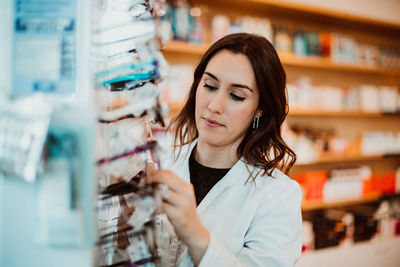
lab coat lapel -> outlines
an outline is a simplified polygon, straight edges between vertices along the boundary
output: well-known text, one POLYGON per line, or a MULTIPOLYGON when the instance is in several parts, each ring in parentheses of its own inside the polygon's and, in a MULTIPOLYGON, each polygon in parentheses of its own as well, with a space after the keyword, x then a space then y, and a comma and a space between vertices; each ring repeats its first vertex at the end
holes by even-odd
POLYGON ((233 184, 240 183, 244 184, 249 176, 249 172, 246 168, 245 163, 241 160, 239 160, 222 179, 216 184, 214 186, 208 193, 200 203, 196 210, 200 216, 210 204, 214 201, 217 196, 227 188, 233 184))
POLYGON ((188 162, 193 149, 196 145, 198 140, 194 140, 190 145, 185 145, 187 146, 186 148, 188 149, 182 149, 181 153, 178 160, 177 161, 174 165, 174 171, 186 182, 190 183, 190 179, 189 162, 188 162))
MULTIPOLYGON (((216 184, 213 187, 207 194, 197 207, 197 211, 199 215, 214 201, 216 197, 228 187, 234 184, 240 183, 244 185, 253 169, 247 169, 243 159, 239 159, 236 163, 224 177, 216 184)), ((174 171, 186 182, 190 183, 189 159, 193 149, 197 143, 197 139, 191 143, 191 144, 187 146, 187 150, 183 148, 178 160, 174 166, 174 171)))

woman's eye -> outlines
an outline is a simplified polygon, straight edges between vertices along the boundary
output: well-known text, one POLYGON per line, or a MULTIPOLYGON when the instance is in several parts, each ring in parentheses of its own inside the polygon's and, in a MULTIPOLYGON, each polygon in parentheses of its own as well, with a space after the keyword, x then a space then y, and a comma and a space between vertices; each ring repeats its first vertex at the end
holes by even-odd
POLYGON ((204 87, 210 89, 208 90, 213 91, 217 90, 217 87, 210 85, 206 83, 204 83, 204 87))
POLYGON ((232 99, 238 101, 242 101, 246 99, 244 97, 240 97, 232 93, 230 93, 230 95, 232 99))

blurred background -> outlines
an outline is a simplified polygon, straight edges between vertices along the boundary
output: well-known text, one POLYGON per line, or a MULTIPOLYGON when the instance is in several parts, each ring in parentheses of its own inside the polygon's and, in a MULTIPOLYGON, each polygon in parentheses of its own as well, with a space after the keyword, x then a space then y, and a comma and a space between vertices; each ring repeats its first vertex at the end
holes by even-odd
MULTIPOLYGON (((250 32, 265 36, 275 46, 286 71, 289 102, 289 114, 282 130, 284 139, 297 154, 297 163, 288 175, 301 184, 303 191, 303 254, 297 266, 400 266, 400 139, 400 0, 356 0, 194 0, 168 0, 161 11, 157 29, 163 44, 161 50, 169 66, 163 81, 159 84, 161 105, 167 121, 181 109, 192 80, 194 67, 210 44, 227 34, 237 32, 250 32)), ((45 141, 39 138, 47 131, 53 134, 55 140, 64 140, 67 146, 76 146, 70 153, 47 152, 55 158, 50 173, 68 167, 59 158, 71 159, 71 152, 80 164, 73 167, 89 180, 77 180, 83 190, 76 193, 76 201, 85 205, 78 211, 66 210, 61 214, 49 214, 43 211, 65 207, 71 189, 64 178, 54 182, 35 182, 35 170, 40 169, 38 161, 31 162, 32 169, 20 174, 32 180, 27 182, 2 174, 0 178, 0 266, 22 266, 28 264, 36 266, 91 266, 93 246, 95 238, 92 230, 94 199, 93 149, 95 132, 93 93, 90 86, 89 57, 90 46, 89 37, 93 1, 78 1, 2 0, 0 14, 0 168, 7 171, 5 133, 10 132, 8 127, 33 129, 40 149, 45 141), (53 33, 38 41, 33 35, 21 34, 29 21, 17 20, 30 12, 17 7, 28 7, 41 17, 55 21, 46 26, 54 28, 53 33), (27 95, 36 96, 38 92, 51 96, 51 108, 47 104, 49 100, 17 103, 9 100, 11 94, 15 100, 27 95), (38 76, 46 78, 31 86, 28 79, 38 76), (23 119, 13 117, 16 109, 24 114, 23 119), (74 104, 73 109, 65 107, 65 103, 74 104), (54 201, 61 195, 65 196, 63 200, 54 201), (61 221, 51 221, 54 215, 61 221), (60 16, 67 19, 55 22, 60 16)), ((13 158, 23 157, 23 151, 18 151, 13 158)))

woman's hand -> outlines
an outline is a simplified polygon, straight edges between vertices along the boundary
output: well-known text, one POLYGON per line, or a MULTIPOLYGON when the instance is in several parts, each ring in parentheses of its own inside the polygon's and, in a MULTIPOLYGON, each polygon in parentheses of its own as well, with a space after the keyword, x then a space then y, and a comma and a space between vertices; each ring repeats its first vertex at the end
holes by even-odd
POLYGON ((177 175, 173 172, 169 170, 153 170, 151 172, 151 178, 154 183, 167 185, 169 190, 168 194, 163 194, 162 208, 174 228, 177 235, 186 245, 193 260, 196 266, 199 264, 208 246, 209 240, 209 232, 202 224, 197 214, 195 197, 193 185, 184 181, 177 175))

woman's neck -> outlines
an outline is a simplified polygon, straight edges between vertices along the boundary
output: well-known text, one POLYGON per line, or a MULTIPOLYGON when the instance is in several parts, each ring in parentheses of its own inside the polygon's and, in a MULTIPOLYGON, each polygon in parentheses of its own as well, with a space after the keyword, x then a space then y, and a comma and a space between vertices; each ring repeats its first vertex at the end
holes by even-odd
POLYGON ((237 145, 222 146, 218 147, 212 146, 206 143, 203 143, 199 141, 195 147, 194 156, 197 162, 206 167, 223 169, 230 168, 238 161, 237 152, 237 145))

